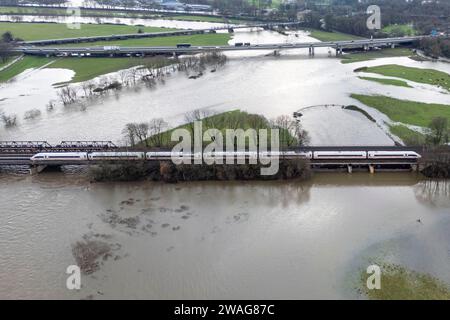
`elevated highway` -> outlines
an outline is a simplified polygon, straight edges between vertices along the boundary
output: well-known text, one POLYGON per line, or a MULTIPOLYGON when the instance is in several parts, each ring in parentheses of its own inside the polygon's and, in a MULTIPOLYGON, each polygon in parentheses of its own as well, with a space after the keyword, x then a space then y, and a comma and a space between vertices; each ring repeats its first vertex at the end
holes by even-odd
POLYGON ((108 56, 112 57, 117 56, 148 55, 168 54, 170 55, 191 54, 216 51, 249 51, 262 50, 275 51, 295 49, 310 49, 310 54, 314 54, 314 48, 335 48, 337 54, 341 54, 343 49, 362 48, 369 50, 370 48, 412 43, 426 37, 427 36, 415 36, 411 37, 400 37, 392 38, 370 39, 320 42, 285 43, 267 44, 243 44, 238 46, 234 45, 214 46, 188 46, 190 47, 170 46, 142 47, 42 47, 21 46, 14 49, 16 52, 29 55, 48 56, 108 56))

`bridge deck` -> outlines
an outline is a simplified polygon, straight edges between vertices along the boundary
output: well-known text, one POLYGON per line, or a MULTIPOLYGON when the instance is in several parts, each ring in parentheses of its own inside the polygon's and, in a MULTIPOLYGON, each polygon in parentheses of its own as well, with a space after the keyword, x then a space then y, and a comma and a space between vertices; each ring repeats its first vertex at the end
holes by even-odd
POLYGON ((95 56, 115 56, 139 54, 180 54, 197 53, 215 51, 235 51, 258 50, 283 50, 307 48, 331 47, 339 49, 364 47, 367 46, 375 47, 386 46, 394 44, 399 44, 410 43, 424 38, 424 36, 415 36, 413 37, 400 37, 394 38, 372 39, 352 40, 328 42, 289 43, 271 44, 261 44, 237 46, 232 46, 228 45, 222 46, 206 46, 176 47, 167 46, 153 47, 120 47, 116 48, 102 47, 69 47, 65 48, 45 47, 34 47, 24 46, 14 49, 16 52, 25 54, 36 55, 89 54, 95 56))

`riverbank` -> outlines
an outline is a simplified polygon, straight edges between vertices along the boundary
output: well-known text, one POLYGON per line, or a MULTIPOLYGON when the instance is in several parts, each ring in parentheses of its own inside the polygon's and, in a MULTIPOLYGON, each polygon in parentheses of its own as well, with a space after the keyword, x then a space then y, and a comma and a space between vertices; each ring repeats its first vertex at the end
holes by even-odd
POLYGON ((405 145, 416 146, 424 145, 426 141, 426 137, 424 134, 411 129, 404 125, 397 124, 395 125, 389 125, 389 128, 390 132, 401 139, 405 145))
POLYGON ((261 169, 267 166, 259 164, 244 164, 224 165, 216 164, 212 165, 202 164, 186 164, 176 165, 170 161, 164 161, 151 163, 145 162, 132 164, 128 163, 118 164, 114 163, 91 167, 88 174, 91 179, 96 182, 119 181, 138 181, 142 180, 159 181, 171 183, 194 181, 233 181, 278 180, 289 180, 294 179, 301 180, 305 180, 310 178, 312 174, 308 161, 300 159, 296 160, 279 159, 279 169, 274 175, 261 175, 261 169))

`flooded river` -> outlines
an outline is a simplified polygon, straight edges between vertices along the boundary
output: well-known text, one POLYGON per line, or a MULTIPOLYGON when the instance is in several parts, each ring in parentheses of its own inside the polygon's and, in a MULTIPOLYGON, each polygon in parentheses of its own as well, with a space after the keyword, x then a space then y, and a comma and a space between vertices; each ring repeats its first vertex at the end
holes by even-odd
POLYGON ((80 176, 49 173, 36 176, 0 176, 0 202, 2 206, 0 218, 0 298, 140 298, 163 299, 231 298, 235 299, 284 298, 357 298, 351 278, 360 270, 367 267, 369 258, 376 258, 405 265, 416 270, 430 273, 450 284, 449 185, 429 185, 412 174, 318 174, 309 182, 161 184, 157 183, 106 183, 90 184, 80 176), (101 262, 99 270, 82 278, 82 289, 76 293, 65 288, 65 268, 75 263, 70 246, 84 239, 103 241, 113 248, 111 257, 101 262))
MULTIPOLYGON (((228 298, 232 299, 357 298, 354 279, 375 258, 431 274, 450 284, 450 188, 448 184, 421 181, 414 173, 392 173, 316 174, 311 181, 165 184, 157 183, 91 183, 81 174, 46 173, 38 176, 0 174, 0 298, 58 298, 81 299, 135 298, 164 299, 228 298), (99 242, 109 248, 109 253, 99 259, 95 273, 82 276, 82 288, 79 292, 66 290, 66 268, 76 263, 71 247, 82 242, 99 242)), ((305 50, 284 52, 276 58, 268 52, 228 53, 229 61, 224 68, 195 80, 188 79, 184 73, 174 74, 152 89, 140 87, 121 91, 118 95, 87 103, 83 108, 59 106, 51 112, 46 111, 46 103, 57 98, 57 91, 51 84, 71 80, 73 71, 58 69, 29 70, 12 81, 0 86, 0 108, 7 114, 16 113, 20 123, 15 129, 0 129, 1 140, 108 140, 119 141, 125 123, 162 117, 173 126, 183 123, 185 112, 200 108, 217 112, 239 109, 262 114, 269 118, 291 113, 312 105, 335 104, 356 104, 368 111, 379 122, 375 125, 360 114, 335 107, 319 107, 302 110, 302 122, 316 145, 346 144, 389 145, 394 143, 382 126, 387 117, 349 98, 351 93, 378 94, 418 101, 450 104, 449 95, 429 86, 412 84, 414 88, 386 86, 359 79, 353 70, 359 67, 395 63, 450 72, 449 64, 412 61, 407 58, 390 58, 344 65, 324 48, 316 51, 316 58, 309 58, 305 50), (42 111, 41 118, 23 121, 24 112, 35 108, 42 111)), ((303 32, 286 36, 270 31, 251 32, 244 30, 235 33, 231 42, 271 43, 315 40, 303 32)))

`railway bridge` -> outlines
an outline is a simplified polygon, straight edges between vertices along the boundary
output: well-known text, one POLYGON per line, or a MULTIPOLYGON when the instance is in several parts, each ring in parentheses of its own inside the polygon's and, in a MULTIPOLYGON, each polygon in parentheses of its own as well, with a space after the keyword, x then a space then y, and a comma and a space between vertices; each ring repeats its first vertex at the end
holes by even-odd
MULTIPOLYGON (((110 141, 64 141, 56 145, 52 145, 45 141, 0 141, 0 167, 28 167, 33 172, 39 172, 48 167, 91 165, 106 163, 112 163, 115 161, 109 160, 75 160, 71 159, 67 160, 59 160, 42 163, 37 163, 31 160, 31 156, 40 153, 84 152, 82 153, 97 152, 132 152, 137 151, 141 152, 156 151, 117 146, 110 141)), ((337 157, 332 159, 310 159, 310 164, 312 169, 318 171, 347 171, 350 173, 355 170, 361 170, 373 172, 378 171, 405 171, 418 170, 418 159, 414 158, 380 159, 344 159, 337 157)), ((293 149, 291 151, 311 152, 318 151, 340 152, 351 151, 414 151, 422 155, 424 150, 420 147, 382 146, 309 146, 293 149)), ((158 159, 149 159, 141 161, 162 161, 158 159)), ((119 160, 122 161, 137 161, 135 160, 119 160)))

